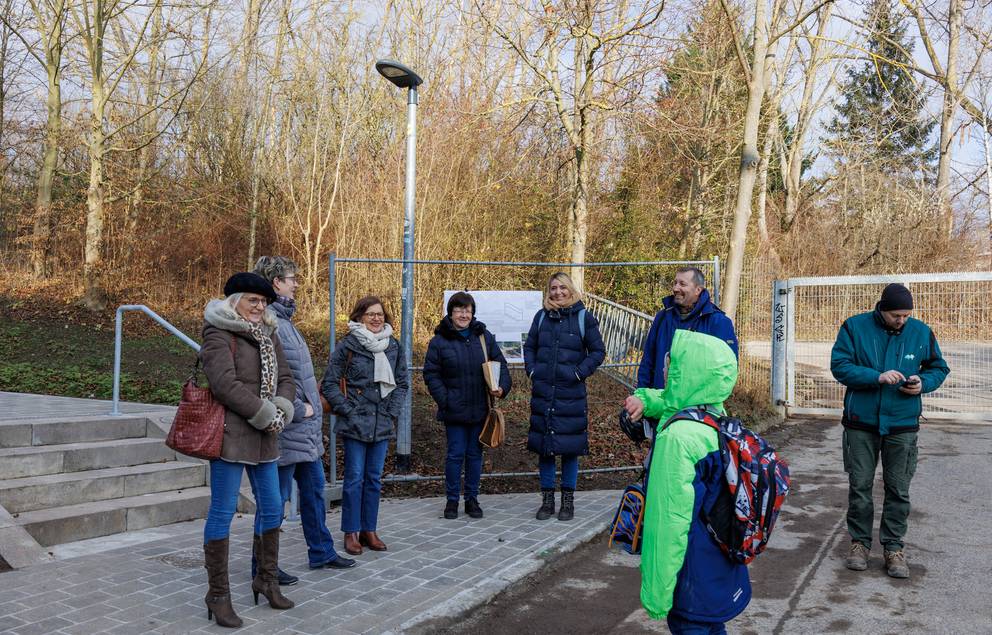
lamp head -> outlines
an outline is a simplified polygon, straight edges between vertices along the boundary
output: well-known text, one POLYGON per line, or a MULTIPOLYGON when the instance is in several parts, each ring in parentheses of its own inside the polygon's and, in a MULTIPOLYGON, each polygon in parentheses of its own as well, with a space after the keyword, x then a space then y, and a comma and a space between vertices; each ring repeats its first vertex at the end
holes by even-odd
POLYGON ((424 82, 416 72, 403 64, 393 60, 386 59, 377 61, 375 65, 376 70, 385 78, 398 87, 414 89, 424 82))

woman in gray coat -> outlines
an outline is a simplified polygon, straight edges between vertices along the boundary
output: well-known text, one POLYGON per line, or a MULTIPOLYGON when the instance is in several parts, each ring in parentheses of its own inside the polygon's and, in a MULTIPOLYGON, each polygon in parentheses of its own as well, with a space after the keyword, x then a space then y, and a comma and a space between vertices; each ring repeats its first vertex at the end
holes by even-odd
MULTIPOLYGON (((255 272, 271 282, 277 298, 270 308, 277 318, 277 330, 295 383, 294 416, 279 435, 279 473, 280 489, 283 501, 289 500, 292 481, 296 481, 299 492, 301 524, 308 548, 308 563, 310 569, 329 568, 349 568, 355 566, 355 560, 339 556, 335 549, 333 539, 326 524, 325 479, 322 457, 324 452, 322 425, 323 414, 313 365, 307 343, 291 321, 295 311, 295 297, 298 286, 295 263, 289 258, 264 256, 255 264, 255 272)), ((295 578, 280 571, 280 584, 295 583, 295 578)))
POLYGON ((342 497, 342 530, 345 534, 345 550, 351 555, 361 555, 363 546, 375 551, 385 551, 387 547, 377 535, 377 519, 381 487, 381 478, 389 442, 395 435, 395 427, 409 384, 408 374, 398 342, 392 335, 391 318, 378 297, 368 296, 357 302, 349 317, 349 334, 339 342, 332 355, 323 379, 322 392, 338 417, 334 431, 343 438, 345 464, 342 497))

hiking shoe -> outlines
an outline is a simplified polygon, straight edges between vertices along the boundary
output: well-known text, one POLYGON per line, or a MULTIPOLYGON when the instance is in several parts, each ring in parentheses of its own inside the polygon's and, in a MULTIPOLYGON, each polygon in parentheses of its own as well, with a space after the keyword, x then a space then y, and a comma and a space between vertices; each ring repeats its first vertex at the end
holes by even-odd
POLYGON ((890 577, 902 579, 909 578, 910 574, 909 568, 903 550, 893 551, 886 550, 884 553, 885 565, 887 573, 890 577))
POLYGON ((476 498, 467 498, 464 504, 465 512, 470 518, 477 519, 483 518, 483 511, 476 498))
POLYGON ((859 542, 851 542, 849 554, 846 561, 846 567, 851 570, 858 571, 865 571, 868 567, 869 549, 859 542))
POLYGON ((536 514, 536 520, 548 520, 555 512, 555 493, 553 489, 548 490, 542 489, 542 504, 536 514))
POLYGON ((444 512, 444 519, 457 519, 458 515, 458 500, 448 500, 445 507, 444 512))

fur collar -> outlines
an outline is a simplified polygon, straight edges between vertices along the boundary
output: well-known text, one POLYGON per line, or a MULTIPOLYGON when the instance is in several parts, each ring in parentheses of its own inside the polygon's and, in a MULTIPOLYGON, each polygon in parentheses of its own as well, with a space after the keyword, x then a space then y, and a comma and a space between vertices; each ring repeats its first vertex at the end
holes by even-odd
MULTIPOLYGON (((204 318, 207 323, 217 328, 236 333, 248 333, 248 325, 224 299, 214 299, 209 301, 204 310, 204 318)), ((263 316, 263 331, 267 335, 271 335, 276 329, 277 319, 271 308, 267 308, 263 316)))

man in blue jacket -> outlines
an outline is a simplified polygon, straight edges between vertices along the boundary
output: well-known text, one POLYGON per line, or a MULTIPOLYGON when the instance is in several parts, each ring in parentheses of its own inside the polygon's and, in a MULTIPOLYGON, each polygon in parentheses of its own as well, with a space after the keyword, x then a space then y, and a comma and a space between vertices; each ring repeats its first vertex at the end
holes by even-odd
POLYGON ((879 535, 888 576, 908 579, 910 572, 902 548, 910 509, 909 488, 917 464, 917 436, 922 405, 921 394, 936 391, 949 373, 933 332, 926 324, 911 317, 914 302, 910 291, 902 284, 892 283, 885 288, 875 310, 848 318, 840 328, 831 356, 831 370, 835 379, 846 386, 843 416, 843 463, 849 478, 849 503, 847 523, 852 542, 846 565, 850 570, 867 570, 872 538, 873 511, 872 488, 880 456, 885 494, 879 535))
POLYGON ((636 388, 654 388, 661 389, 665 387, 665 378, 663 370, 665 357, 670 351, 675 331, 681 329, 704 333, 715 337, 727 343, 738 356, 738 342, 732 321, 711 301, 709 292, 705 287, 705 277, 697 267, 682 267, 677 270, 671 295, 663 299, 663 308, 655 317, 645 343, 643 356, 638 371, 636 388))

